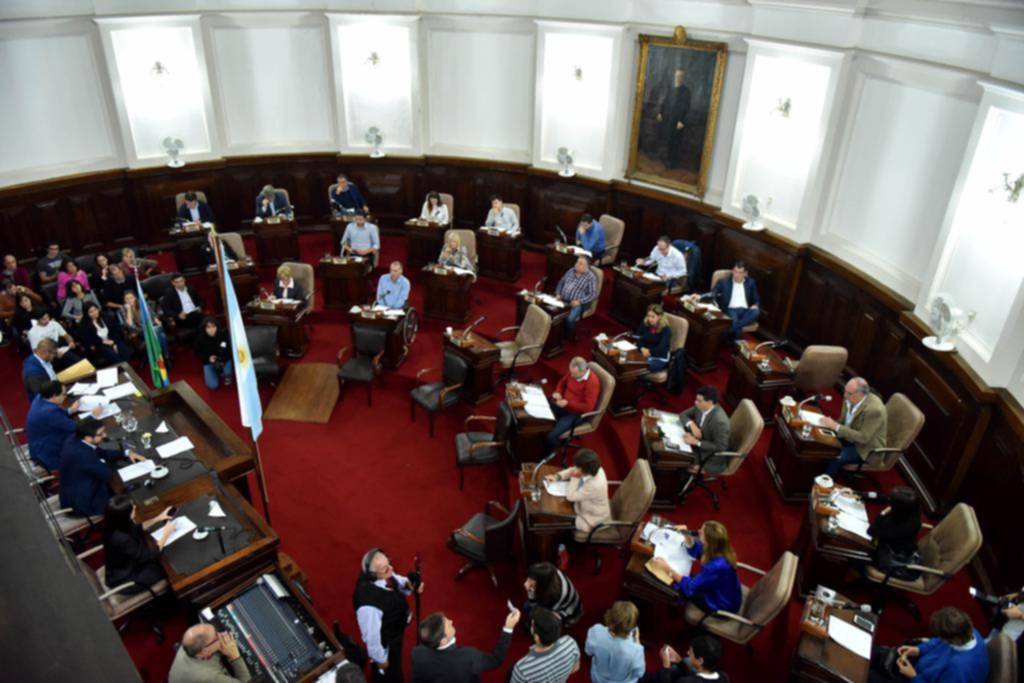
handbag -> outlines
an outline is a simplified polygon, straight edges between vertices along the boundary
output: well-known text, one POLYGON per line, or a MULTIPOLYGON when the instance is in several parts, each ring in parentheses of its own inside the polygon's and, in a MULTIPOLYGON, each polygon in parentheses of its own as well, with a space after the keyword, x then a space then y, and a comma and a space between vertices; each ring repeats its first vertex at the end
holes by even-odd
POLYGON ((917 564, 923 564, 923 555, 915 548, 912 552, 898 551, 886 545, 882 545, 878 547, 876 565, 879 570, 894 578, 906 581, 916 581, 921 575, 920 571, 907 568, 906 565, 917 564))

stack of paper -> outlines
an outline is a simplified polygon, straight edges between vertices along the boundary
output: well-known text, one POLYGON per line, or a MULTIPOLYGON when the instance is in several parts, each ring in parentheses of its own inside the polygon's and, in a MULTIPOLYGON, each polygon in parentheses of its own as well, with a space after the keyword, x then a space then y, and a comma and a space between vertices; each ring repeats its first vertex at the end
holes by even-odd
POLYGON ((78 402, 78 412, 85 413, 91 412, 95 407, 105 407, 110 403, 110 399, 105 396, 95 395, 89 395, 87 396, 82 396, 78 402))
POLYGON ((637 346, 631 342, 627 340, 619 340, 614 343, 613 347, 621 351, 625 352, 629 352, 637 349, 637 346))
POLYGON ((95 383, 75 383, 70 389, 68 393, 74 396, 79 396, 95 394, 99 389, 99 385, 95 383))
POLYGON ((544 483, 545 490, 552 496, 565 497, 568 495, 568 489, 571 482, 569 481, 555 481, 545 480, 544 483))
POLYGON ((349 310, 349 312, 353 314, 357 314, 361 312, 361 307, 357 305, 353 305, 349 310))
POLYGON ((704 305, 705 309, 720 313, 721 309, 715 304, 711 303, 707 304, 704 305))
POLYGON ((642 277, 649 280, 662 282, 662 278, 657 275, 653 273, 644 273, 642 277))
POLYGON ((452 267, 453 272, 461 276, 470 276, 475 277, 474 271, 462 268, 452 267))
POLYGON ((156 463, 152 460, 147 459, 119 469, 118 473, 122 481, 126 483, 132 480, 149 474, 156 467, 156 463))
POLYGON ((128 381, 103 390, 104 396, 111 401, 126 397, 137 393, 136 388, 132 382, 128 381))
POLYGON ((524 409, 528 415, 538 418, 554 420, 554 416, 549 403, 543 391, 539 386, 533 385, 524 385, 522 388, 522 396, 525 402, 524 409))
POLYGON ((684 426, 679 416, 676 414, 663 411, 654 411, 657 418, 657 425, 663 434, 663 438, 666 446, 687 453, 692 452, 690 445, 685 443, 683 439, 685 432, 684 426))
POLYGON ((821 427, 825 418, 823 414, 803 410, 799 410, 799 418, 815 427, 821 427))
POLYGON ((673 571, 687 577, 691 571, 693 560, 688 553, 684 541, 684 535, 674 529, 666 528, 661 528, 653 532, 650 539, 655 548, 654 558, 663 558, 668 562, 673 571))
POLYGON ((866 519, 862 519, 841 510, 836 516, 836 518, 839 528, 847 531, 867 540, 872 539, 868 532, 869 525, 866 519))
POLYGON ((872 635, 863 630, 831 614, 828 620, 828 635, 834 641, 862 658, 869 659, 871 655, 872 635))
POLYGON ((583 248, 579 246, 573 245, 569 245, 569 250, 573 253, 577 255, 581 254, 586 256, 590 259, 593 255, 592 252, 583 248))
MULTIPOLYGON (((165 544, 165 547, 195 530, 197 525, 187 517, 183 516, 168 521, 167 524, 173 525, 173 531, 171 531, 165 544)), ((158 544, 164 532, 165 524, 158 529, 158 530, 151 532, 151 536, 158 544)))
POLYGON ((538 296, 540 300, 547 305, 557 308, 564 308, 566 304, 559 299, 553 296, 546 294, 542 294, 538 296))
POLYGON ((117 366, 98 370, 96 374, 96 382, 100 388, 112 387, 117 384, 118 371, 117 366))
POLYGON ((187 436, 182 436, 174 440, 156 448, 158 455, 163 458, 167 458, 189 450, 194 448, 193 444, 187 436))

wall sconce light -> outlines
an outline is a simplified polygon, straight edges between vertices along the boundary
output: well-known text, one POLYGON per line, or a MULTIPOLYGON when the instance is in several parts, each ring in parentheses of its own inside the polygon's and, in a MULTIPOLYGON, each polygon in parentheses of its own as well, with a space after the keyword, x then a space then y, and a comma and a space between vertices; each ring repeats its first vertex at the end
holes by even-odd
POLYGON ((1003 185, 992 188, 989 192, 993 193, 998 191, 1002 191, 1006 192, 1008 203, 1017 203, 1024 188, 1024 173, 1020 174, 1012 182, 1010 178, 1010 173, 1003 173, 1003 185))
POLYGON ((579 81, 583 81, 583 71, 581 66, 577 65, 573 67, 573 76, 574 80, 579 81))
POLYGON ((383 158, 387 154, 380 149, 380 145, 383 139, 382 132, 375 126, 369 128, 365 136, 366 143, 372 144, 373 148, 369 156, 372 158, 383 158))
POLYGON ((789 118, 792 104, 790 98, 786 97, 785 99, 780 98, 776 106, 771 113, 773 115, 777 115, 783 118, 789 118))
POLYGON ((151 75, 155 78, 160 78, 168 76, 170 73, 169 69, 161 61, 156 60, 150 70, 151 75))
POLYGON ((376 67, 380 63, 381 59, 379 55, 376 51, 371 51, 366 61, 371 67, 376 67))

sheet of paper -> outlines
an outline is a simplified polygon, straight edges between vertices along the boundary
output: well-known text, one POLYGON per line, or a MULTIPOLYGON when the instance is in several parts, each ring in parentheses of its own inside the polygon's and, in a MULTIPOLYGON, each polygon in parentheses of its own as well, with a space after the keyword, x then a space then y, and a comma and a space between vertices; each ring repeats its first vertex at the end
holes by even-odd
POLYGON ((705 307, 707 309, 716 312, 721 312, 721 309, 715 304, 706 304, 705 307))
POLYGON ((621 351, 628 352, 635 350, 637 346, 631 342, 623 339, 615 342, 613 346, 621 351))
MULTIPOLYGON (((120 406, 115 403, 110 403, 101 407, 101 412, 97 415, 95 415, 96 419, 102 420, 122 412, 120 406)), ((78 417, 84 417, 90 413, 80 413, 78 417)))
POLYGON ((835 495, 832 499, 832 503, 841 511, 866 522, 868 521, 867 511, 864 505, 860 500, 844 495, 835 495))
POLYGON ((167 458, 176 455, 194 448, 194 445, 187 436, 182 436, 174 440, 156 448, 158 454, 163 458, 167 458))
POLYGON ((151 536, 158 544, 163 534, 164 528, 167 524, 174 524, 174 530, 170 532, 165 547, 195 530, 197 525, 187 517, 183 516, 170 520, 155 531, 151 532, 151 536))
POLYGON ((593 256, 592 252, 583 248, 579 246, 574 245, 570 245, 570 249, 573 253, 578 255, 581 254, 586 255, 588 258, 593 256))
POLYGON ((90 395, 86 396, 83 396, 79 399, 78 412, 89 412, 98 407, 102 407, 107 405, 110 403, 110 399, 105 396, 97 395, 90 395))
POLYGON ((822 426, 823 421, 826 417, 822 414, 803 410, 800 410, 799 415, 799 419, 803 420, 816 427, 822 426))
POLYGON ((654 281, 662 281, 662 278, 657 275, 653 273, 644 273, 642 277, 649 280, 654 281))
POLYGON ((526 403, 524 410, 532 417, 548 419, 554 419, 554 415, 546 396, 540 387, 533 385, 527 385, 523 387, 522 396, 526 403))
POLYGON ((226 514, 223 510, 218 501, 214 500, 211 500, 209 506, 208 516, 213 517, 226 517, 226 514))
POLYGON ((568 488, 571 481, 549 481, 545 480, 544 483, 545 490, 551 495, 561 497, 566 497, 568 493, 568 488))
POLYGON ((872 635, 854 625, 840 619, 830 614, 828 622, 828 635, 834 641, 862 658, 869 659, 871 654, 872 635))
POLYGON ((691 446, 684 441, 685 429, 678 415, 661 411, 658 415, 658 420, 657 424, 663 435, 664 440, 673 448, 682 452, 687 453, 693 452, 691 446))
POLYGON ((471 276, 475 277, 474 271, 462 268, 452 267, 453 272, 461 276, 471 276))
POLYGON ((118 371, 117 367, 99 369, 96 374, 96 382, 99 386, 101 388, 111 387, 117 384, 118 371))
POLYGON ((104 389, 103 394, 110 400, 116 400, 137 393, 137 389, 133 383, 130 381, 122 383, 110 388, 104 389))
POLYGON ((683 534, 672 529, 662 528, 652 532, 651 540, 655 548, 654 557, 661 557, 667 561, 674 571, 684 576, 689 576, 692 568, 693 560, 689 555, 685 546, 683 534))
POLYGON ((647 522, 644 527, 641 533, 641 540, 648 541, 653 533, 657 531, 660 527, 650 522, 647 522))
POLYGON ((91 395, 96 393, 99 389, 99 385, 95 383, 75 383, 68 392, 71 395, 78 396, 91 395))
POLYGON ((298 304, 302 301, 295 299, 287 298, 284 298, 277 300, 281 303, 287 305, 298 304))
POLYGON ((165 421, 161 421, 161 423, 156 427, 155 432, 158 433, 168 433, 169 429, 165 421))
POLYGON ((152 460, 148 459, 120 469, 119 468, 118 473, 122 481, 126 483, 132 480, 149 474, 156 467, 156 463, 152 460))
POLYGON ((869 525, 866 519, 861 519, 841 510, 836 517, 840 528, 863 538, 867 540, 871 540, 868 530, 869 525))
POLYGON ((541 294, 539 298, 544 304, 557 308, 563 308, 567 305, 563 301, 553 296, 546 294, 541 294))

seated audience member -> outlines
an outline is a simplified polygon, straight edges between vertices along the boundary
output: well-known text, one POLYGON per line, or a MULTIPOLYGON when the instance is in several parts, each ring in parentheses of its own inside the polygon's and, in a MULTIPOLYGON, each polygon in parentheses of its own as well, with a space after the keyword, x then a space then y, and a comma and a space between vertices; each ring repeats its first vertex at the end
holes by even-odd
POLYGON ((411 655, 413 683, 478 683, 482 672, 498 668, 503 663, 512 639, 513 632, 520 619, 520 610, 513 610, 507 614, 498 640, 491 652, 456 644, 456 631, 453 621, 442 612, 434 613, 419 623, 419 644, 413 648, 411 655))
POLYGON ((760 313, 758 292, 754 279, 749 277, 746 262, 739 260, 734 263, 731 277, 724 277, 716 283, 713 292, 717 306, 728 315, 733 323, 727 336, 730 342, 742 337, 743 328, 757 321, 760 313))
MULTIPOLYGON (((911 487, 899 486, 893 489, 889 496, 889 505, 869 525, 868 534, 875 543, 873 564, 881 571, 886 572, 900 564, 918 563, 923 560, 914 557, 918 550, 917 537, 921 527, 921 513, 917 494, 911 487)), ((904 569, 895 569, 892 574, 896 578, 915 580, 919 573, 904 569)))
POLYGON ((434 190, 428 193, 422 208, 420 218, 440 225, 447 225, 450 220, 448 208, 441 200, 440 194, 434 190))
POLYGON ((336 179, 337 185, 333 192, 329 188, 329 200, 332 212, 336 215, 343 213, 352 213, 362 211, 365 215, 370 213, 368 206, 358 187, 354 183, 350 182, 345 174, 338 174, 336 179))
POLYGON ((577 540, 585 540, 592 529, 611 520, 611 512, 609 503, 607 478, 597 454, 591 449, 581 449, 574 456, 574 466, 545 478, 554 481, 570 481, 566 499, 573 504, 577 540))
POLYGON ((380 249, 380 243, 378 225, 367 222, 364 213, 358 212, 355 217, 354 221, 346 226, 341 242, 341 251, 342 255, 349 253, 372 258, 380 249))
POLYGON ((933 613, 928 624, 933 637, 916 646, 904 645, 894 649, 889 647, 875 647, 872 653, 869 680, 873 683, 904 681, 912 680, 918 683, 985 683, 988 679, 990 665, 986 645, 980 633, 974 628, 967 614, 955 607, 944 607, 933 613))
POLYGON ((711 634, 703 633, 693 638, 684 660, 675 649, 666 644, 659 652, 662 665, 660 670, 648 674, 642 679, 642 683, 704 683, 708 681, 719 683, 729 683, 729 676, 719 668, 721 659, 721 644, 718 638, 711 634))
POLYGON ((138 520, 138 511, 130 496, 126 494, 112 496, 107 504, 104 514, 103 542, 106 586, 116 587, 130 581, 136 585, 122 591, 120 595, 134 595, 152 587, 167 577, 158 559, 170 534, 174 528, 169 507, 155 517, 140 524, 138 520), (162 521, 167 521, 162 530, 155 549, 147 542, 148 530, 162 521))
POLYGON ((19 287, 32 288, 32 283, 31 275, 27 268, 19 265, 16 257, 12 254, 6 254, 3 259, 3 268, 0 274, 0 278, 10 280, 19 287))
MULTIPOLYGON (((140 305, 135 292, 126 291, 122 308, 117 312, 117 318, 127 343, 140 350, 145 347, 145 333, 140 305)), ((162 354, 169 364, 171 356, 167 337, 158 316, 154 315, 155 308, 151 302, 147 302, 149 314, 157 340, 160 345, 162 354)))
MULTIPOLYGON (((701 562, 701 570, 694 576, 684 576, 673 571, 664 558, 656 558, 653 563, 671 576, 673 589, 678 592, 681 598, 694 604, 705 613, 721 610, 738 613, 742 600, 742 593, 736 570, 736 555, 731 545, 725 526, 716 521, 707 521, 699 528, 697 541, 690 532, 684 534, 688 554, 701 562)), ((685 524, 675 528, 687 532, 685 524)))
POLYGON ((492 227, 504 232, 514 232, 519 230, 519 222, 514 211, 504 205, 502 198, 498 195, 491 196, 491 208, 488 213, 484 223, 485 227, 492 227))
MULTIPOLYGON (((76 425, 72 415, 77 410, 79 401, 75 401, 69 408, 63 408, 67 395, 64 385, 57 380, 49 380, 42 383, 38 395, 32 400, 26 421, 25 429, 31 458, 49 471, 55 471, 59 468, 61 451, 65 442, 74 434, 76 425)), ((102 410, 97 407, 92 413, 97 414, 102 410)))
POLYGON ((403 265, 398 261, 393 261, 390 265, 389 273, 381 275, 378 281, 375 304, 379 306, 384 306, 397 309, 406 307, 411 287, 409 280, 403 276, 403 265))
POLYGON ((569 578, 551 562, 533 563, 528 569, 527 578, 523 585, 527 595, 523 610, 528 620, 536 608, 545 608, 553 611, 567 628, 579 621, 584 613, 579 595, 569 578))
POLYGON ((184 203, 178 208, 177 217, 185 222, 192 223, 197 223, 215 222, 214 215, 207 203, 199 200, 198 195, 194 192, 185 192, 184 203))
POLYGON ((24 296, 29 299, 30 303, 28 307, 29 312, 33 306, 44 304, 42 298, 29 288, 15 284, 11 279, 4 279, 0 285, 0 317, 9 328, 12 324, 19 307, 19 297, 24 296))
POLYGON ((172 276, 172 288, 165 293, 161 300, 161 305, 165 315, 174 318, 179 326, 189 328, 196 328, 203 321, 202 300, 194 289, 187 285, 183 275, 177 273, 172 276))
POLYGON ((40 392, 43 385, 48 382, 56 380, 57 374, 52 364, 57 354, 57 346, 55 342, 47 338, 39 341, 31 354, 23 361, 22 380, 30 404, 40 392))
POLYGON ((671 330, 665 313, 661 305, 653 304, 648 307, 643 321, 636 331, 637 345, 647 360, 649 372, 658 372, 668 367, 671 350, 671 330))
POLYGON ((10 322, 12 330, 21 346, 26 350, 30 349, 28 338, 28 332, 34 325, 38 314, 42 312, 42 307, 37 308, 32 299, 27 293, 21 293, 15 296, 15 309, 10 322))
POLYGON ((156 260, 140 258, 136 256, 134 250, 130 248, 124 248, 122 251, 122 258, 119 264, 122 271, 126 274, 131 274, 137 279, 145 279, 155 272, 157 264, 156 260))
POLYGON ((39 342, 44 339, 51 339, 57 346, 56 357, 53 361, 54 368, 58 371, 65 369, 81 360, 75 341, 60 323, 52 319, 49 312, 44 309, 35 311, 35 323, 27 334, 30 348, 35 349, 39 342))
POLYGON ((600 261, 606 250, 606 245, 604 229, 602 225, 589 214, 584 213, 580 218, 575 236, 576 244, 591 253, 591 257, 595 263, 600 261))
POLYGON ((285 197, 284 192, 279 192, 271 185, 265 185, 256 199, 256 211, 255 216, 260 220, 280 215, 289 220, 292 218, 292 208, 285 197))
POLYGON ((110 265, 109 259, 106 254, 100 253, 95 255, 93 270, 89 277, 90 279, 91 290, 100 297, 104 297, 107 283, 110 279, 110 273, 109 269, 110 265))
POLYGON ((653 269, 656 275, 665 280, 670 289, 681 279, 687 275, 686 264, 684 254, 671 245, 670 237, 662 235, 658 240, 648 257, 636 259, 636 265, 653 269))
POLYGON ((187 629, 182 638, 181 645, 176 654, 168 675, 168 683, 227 683, 235 681, 245 683, 251 679, 251 675, 238 649, 234 636, 228 632, 218 632, 211 624, 198 624, 187 629), (227 662, 228 669, 223 664, 222 659, 227 662))
POLYGON ((62 447, 59 468, 59 500, 62 508, 71 508, 74 514, 80 516, 97 516, 103 514, 110 496, 109 483, 114 472, 109 463, 127 457, 134 463, 146 459, 131 451, 122 452, 98 448, 107 436, 106 428, 101 421, 92 417, 86 417, 79 422, 72 437, 68 439, 62 447))
POLYGON ((887 414, 885 406, 880 397, 871 393, 867 380, 861 377, 855 377, 847 382, 844 389, 844 400, 839 421, 826 417, 821 421, 824 427, 835 431, 842 446, 839 455, 827 464, 826 473, 835 479, 844 465, 857 465, 873 451, 886 445, 887 427, 887 414))
POLYGON ((593 625, 587 632, 584 651, 593 658, 591 664, 591 679, 593 683, 636 683, 645 672, 645 658, 643 646, 639 640, 637 607, 630 601, 616 601, 604 614, 603 623, 593 625))
MULTIPOLYGON (((209 266, 216 264, 216 256, 210 240, 204 240, 201 247, 201 251, 203 255, 205 264, 209 266)), ((238 261, 238 255, 227 241, 222 239, 220 243, 223 248, 226 258, 230 261, 238 261)))
POLYGON ((130 360, 131 356, 131 350, 125 342, 120 329, 114 322, 109 323, 104 317, 99 306, 94 303, 87 303, 84 308, 85 316, 77 328, 77 333, 85 352, 99 365, 107 366, 130 360))
POLYGON ((60 248, 58 243, 54 242, 48 244, 45 254, 38 259, 36 266, 39 279, 41 284, 46 284, 56 281, 64 260, 60 252, 60 248))
POLYGON ((553 409, 556 419, 553 429, 545 436, 546 453, 550 454, 559 446, 562 439, 580 421, 581 416, 592 411, 597 407, 600 397, 600 380, 582 357, 577 356, 570 361, 568 374, 563 377, 556 386, 556 391, 552 395, 553 409))
POLYGON ((1015 642, 1018 665, 1024 661, 1024 616, 1024 601, 1021 596, 1024 592, 1024 587, 1021 590, 1007 594, 1001 597, 1001 605, 993 625, 994 627, 987 640, 991 639, 996 633, 1002 633, 1015 642))
POLYGON ((693 448, 702 460, 716 453, 728 450, 731 427, 729 418, 719 404, 718 389, 708 384, 699 388, 696 393, 694 406, 680 414, 680 420, 685 430, 684 441, 693 448))
POLYGON ((569 313, 565 319, 565 333, 568 338, 574 338, 576 324, 582 316, 585 308, 597 298, 597 277, 590 269, 589 265, 590 261, 586 256, 580 255, 576 260, 574 267, 566 272, 557 284, 555 295, 569 306, 569 313))
POLYGON ((136 292, 137 288, 137 282, 135 276, 125 272, 119 264, 108 264, 108 277, 103 290, 103 298, 106 308, 116 311, 123 307, 124 295, 126 291, 136 292))
POLYGON ((194 344, 194 351, 203 364, 203 370, 205 385, 210 389, 218 389, 221 380, 227 385, 232 385, 234 377, 231 345, 227 332, 220 330, 215 318, 207 318, 203 320, 202 328, 196 337, 194 344))
POLYGON ((364 554, 360 564, 361 570, 353 596, 353 602, 359 627, 373 670, 373 680, 391 683, 399 683, 405 680, 403 673, 403 635, 411 616, 407 598, 414 590, 422 594, 425 583, 413 572, 408 578, 397 574, 385 553, 378 548, 373 548, 364 554))
POLYGON ((79 282, 85 291, 90 291, 90 285, 87 274, 79 268, 77 264, 74 260, 67 258, 63 262, 57 277, 57 299, 58 303, 62 302, 68 294, 68 286, 70 282, 79 282))
POLYGON ((461 239, 458 233, 449 230, 445 244, 440 253, 438 259, 438 265, 446 267, 458 268, 475 272, 475 265, 469 257, 466 247, 461 244, 461 239))
POLYGON ((571 636, 562 634, 562 622, 554 612, 539 606, 532 613, 530 623, 530 632, 534 643, 527 654, 514 665, 509 679, 510 683, 563 683, 580 668, 580 654, 578 646, 571 636))
POLYGON ((79 281, 75 280, 69 283, 68 293, 64 300, 61 310, 61 317, 77 324, 81 322, 85 315, 85 305, 92 304, 98 307, 100 303, 94 292, 85 290, 79 281))
POLYGON ((278 268, 274 288, 274 297, 280 299, 290 299, 304 302, 306 298, 306 294, 301 284, 295 281, 292 275, 291 267, 287 265, 282 265, 278 268))

